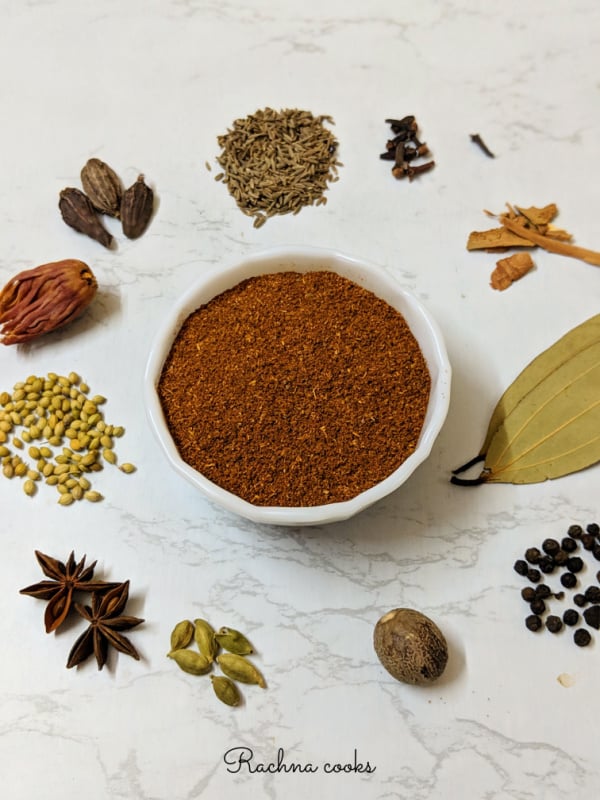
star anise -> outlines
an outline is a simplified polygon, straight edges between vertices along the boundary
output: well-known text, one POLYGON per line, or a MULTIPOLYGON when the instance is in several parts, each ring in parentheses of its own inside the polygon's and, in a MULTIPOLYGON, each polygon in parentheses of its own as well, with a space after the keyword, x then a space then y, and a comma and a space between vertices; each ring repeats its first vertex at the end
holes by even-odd
POLYGON ((67 669, 84 662, 93 652, 100 671, 106 663, 109 645, 139 661, 139 655, 133 645, 120 631, 131 629, 145 620, 130 616, 121 616, 128 599, 129 581, 125 581, 104 594, 93 592, 91 608, 75 602, 75 608, 80 615, 89 622, 89 627, 74 643, 68 658, 67 669))
POLYGON ((85 568, 85 555, 77 564, 72 551, 65 564, 36 550, 35 554, 42 571, 50 580, 39 582, 20 590, 20 593, 44 600, 49 600, 44 617, 46 632, 49 633, 56 630, 63 622, 67 616, 72 605, 73 591, 78 590, 92 592, 100 592, 105 591, 116 584, 103 581, 92 581, 93 574, 96 561, 85 568))

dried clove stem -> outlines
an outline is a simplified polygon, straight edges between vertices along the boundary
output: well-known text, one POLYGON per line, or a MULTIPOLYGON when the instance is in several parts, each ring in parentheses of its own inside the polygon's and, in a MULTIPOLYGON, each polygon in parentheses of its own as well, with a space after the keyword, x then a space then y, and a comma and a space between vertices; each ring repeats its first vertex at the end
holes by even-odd
POLYGON ((495 158, 495 155, 489 149, 479 134, 471 134, 470 137, 473 142, 478 145, 483 152, 490 158, 495 158))

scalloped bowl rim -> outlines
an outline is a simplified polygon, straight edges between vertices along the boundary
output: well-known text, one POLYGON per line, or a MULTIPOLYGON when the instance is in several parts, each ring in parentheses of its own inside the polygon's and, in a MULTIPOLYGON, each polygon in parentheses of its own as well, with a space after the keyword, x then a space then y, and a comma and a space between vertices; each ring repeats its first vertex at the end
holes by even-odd
POLYGON ((331 249, 303 246, 285 246, 255 252, 208 271, 184 292, 169 310, 154 338, 147 361, 144 377, 144 400, 151 427, 167 459, 175 471, 197 487, 209 500, 230 511, 254 522, 286 526, 319 525, 348 519, 399 488, 429 455, 446 418, 450 399, 451 369, 442 335, 436 322, 412 293, 402 288, 392 273, 363 259, 353 257, 331 249), (332 270, 378 295, 403 315, 416 338, 427 362, 432 381, 428 410, 416 449, 397 469, 379 483, 346 501, 316 506, 296 507, 256 506, 220 487, 183 461, 170 435, 158 396, 157 387, 164 362, 181 327, 188 315, 211 299, 248 278, 263 274, 284 271, 332 270))

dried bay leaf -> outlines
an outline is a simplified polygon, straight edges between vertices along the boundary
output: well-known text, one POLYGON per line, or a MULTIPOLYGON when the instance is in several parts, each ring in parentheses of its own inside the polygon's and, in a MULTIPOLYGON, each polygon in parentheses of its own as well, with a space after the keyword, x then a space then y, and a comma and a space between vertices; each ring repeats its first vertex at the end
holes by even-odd
POLYGON ((570 331, 530 363, 504 393, 492 414, 485 439, 478 456, 453 472, 452 482, 461 485, 472 485, 489 482, 530 483, 559 477, 582 469, 600 461, 600 315, 596 315, 570 331), (473 480, 455 476, 482 460, 485 464, 481 476, 473 480))
POLYGON ((543 382, 546 376, 552 372, 560 370, 570 359, 600 340, 600 315, 596 315, 568 332, 553 345, 538 356, 522 371, 501 397, 492 415, 486 437, 479 454, 484 457, 488 450, 493 437, 504 419, 513 411, 517 404, 539 385, 543 382))

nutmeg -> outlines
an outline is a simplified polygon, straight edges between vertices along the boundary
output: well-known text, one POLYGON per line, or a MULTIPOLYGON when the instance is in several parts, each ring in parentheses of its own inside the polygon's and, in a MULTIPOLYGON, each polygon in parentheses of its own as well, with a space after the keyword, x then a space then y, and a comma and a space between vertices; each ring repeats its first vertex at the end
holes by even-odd
POLYGON ((0 292, 0 341, 6 345, 22 343, 54 330, 74 320, 88 307, 97 292, 97 281, 89 266, 80 260, 67 259, 41 265, 32 269, 21 272, 12 278, 0 292))
POLYGON ((438 679, 445 669, 448 658, 447 644, 444 636, 436 624, 422 613, 411 609, 399 608, 388 612, 377 622, 374 633, 374 648, 379 659, 387 671, 397 680, 412 684, 429 684, 438 679))

